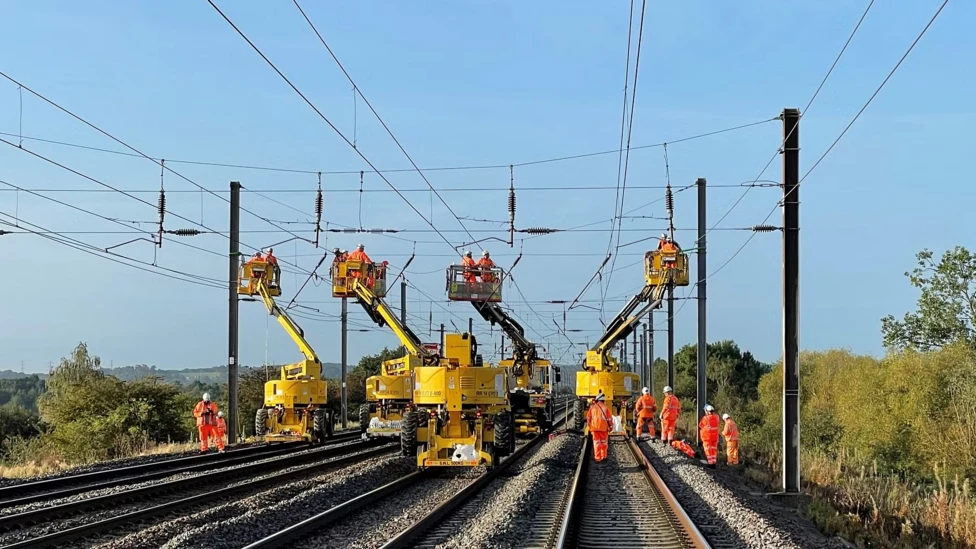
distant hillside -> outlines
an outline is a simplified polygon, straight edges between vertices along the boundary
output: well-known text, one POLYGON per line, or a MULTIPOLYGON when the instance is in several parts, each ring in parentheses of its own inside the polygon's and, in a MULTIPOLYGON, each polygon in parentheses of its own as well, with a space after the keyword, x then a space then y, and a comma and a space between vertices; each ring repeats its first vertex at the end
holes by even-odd
MULTIPOLYGON (((105 373, 125 381, 130 381, 154 376, 171 383, 188 384, 197 381, 204 383, 219 383, 226 382, 227 376, 227 366, 216 366, 204 368, 166 369, 140 364, 140 365, 111 368, 101 368, 105 373)), ((48 374, 40 374, 22 373, 8 369, 0 371, 0 380, 8 380, 19 379, 35 375, 42 379, 47 379, 48 374)), ((328 378, 339 378, 341 369, 341 365, 334 363, 323 363, 324 376, 328 378)), ((350 364, 347 368, 350 372, 356 364, 350 364)), ((281 366, 270 366, 275 369, 281 366)), ((261 368, 259 365, 252 368, 261 368)))

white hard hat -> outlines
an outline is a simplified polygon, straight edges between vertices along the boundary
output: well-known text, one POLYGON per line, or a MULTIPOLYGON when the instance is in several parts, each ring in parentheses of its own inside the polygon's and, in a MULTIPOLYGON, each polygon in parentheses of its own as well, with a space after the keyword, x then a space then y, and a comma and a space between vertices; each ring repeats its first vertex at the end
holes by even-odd
POLYGON ((667 238, 667 234, 666 233, 662 233, 661 237, 662 239, 666 239, 667 238))
POLYGON ((221 411, 217 413, 218 417, 222 418, 224 415, 225 414, 221 411))
POLYGON ((650 392, 648 387, 644 387, 642 390, 642 393, 645 394, 649 394, 649 392, 650 392))
POLYGON ((707 404, 703 407, 706 412, 710 412, 714 411, 714 410, 713 406, 707 404))
POLYGON ((357 249, 362 250, 364 249, 364 245, 362 244, 358 244, 357 247, 357 249))
POLYGON ((211 399, 210 393, 206 392, 204 394, 203 392, 202 398, 204 402, 209 402, 211 399))
POLYGON ((665 393, 672 392, 674 392, 673 391, 672 387, 668 386, 665 386, 663 390, 664 390, 665 393))
POLYGON ((482 255, 486 257, 490 255, 489 254, 488 250, 483 250, 483 251, 482 255))
POLYGON ((343 249, 338 251, 340 252, 338 253, 342 254, 346 254, 347 252, 347 250, 343 249))
POLYGON ((730 417, 731 416, 727 413, 726 413, 722 415, 722 419, 724 420, 728 420, 730 417))
POLYGON ((595 397, 595 401, 604 401, 605 399, 605 395, 601 392, 595 397))
POLYGON ((464 255, 467 256, 471 256, 472 254, 473 253, 469 250, 467 251, 466 251, 464 255))

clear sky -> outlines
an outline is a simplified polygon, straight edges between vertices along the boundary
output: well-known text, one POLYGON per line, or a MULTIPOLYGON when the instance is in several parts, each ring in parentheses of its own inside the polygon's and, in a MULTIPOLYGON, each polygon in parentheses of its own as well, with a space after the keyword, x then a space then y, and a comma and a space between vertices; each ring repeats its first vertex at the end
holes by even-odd
MULTIPOLYGON (((350 74, 420 167, 510 164, 615 149, 620 140, 629 2, 315 2, 305 0, 302 5, 350 74)), ((0 70, 152 156, 170 159, 282 167, 313 172, 368 170, 356 153, 303 102, 206 2, 19 1, 4 2, 0 12, 0 70)), ((972 189, 968 180, 976 73, 967 67, 976 51, 970 22, 976 19, 976 4, 959 1, 950 3, 887 86, 801 188, 801 346, 805 349, 840 347, 880 355, 880 317, 912 309, 917 295, 903 276, 918 249, 973 245, 972 189)), ((631 145, 648 145, 777 117, 784 107, 804 108, 867 5, 867 1, 647 2, 631 145)), ((30 234, 0 235, 5 290, 0 315, 0 367, 43 371, 80 341, 115 366, 142 362, 172 369, 225 363, 227 291, 133 269, 30 234)), ((617 153, 514 168, 518 227, 585 228, 541 237, 518 235, 513 248, 494 240, 484 244, 506 269, 522 253, 514 274, 521 292, 506 285, 505 300, 533 337, 565 362, 601 332, 599 297, 606 292, 605 321, 642 285, 641 258, 665 224, 657 219, 624 219, 613 279, 591 287, 567 318, 563 334, 563 306, 546 301, 574 299, 606 255, 617 183, 617 153)), ((365 245, 371 257, 402 268, 416 243, 417 257, 407 270, 410 323, 423 338, 435 342, 439 323, 465 328, 471 306, 446 301, 443 270, 454 254, 449 246, 375 174, 366 174, 361 194, 358 174, 324 174, 325 220, 335 226, 398 229, 398 237, 329 233, 325 248, 365 245)), ((379 169, 410 168, 408 161, 353 92, 349 83, 291 2, 221 1, 218 5, 379 169)), ((670 181, 677 189, 707 177, 709 228, 730 212, 708 236, 709 275, 724 263, 751 234, 739 229, 761 223, 782 195, 777 188, 753 188, 728 212, 776 152, 782 126, 776 122, 668 146, 670 181)), ((235 180, 282 203, 245 192, 242 206, 279 226, 243 213, 244 244, 263 247, 291 237, 278 226, 308 237, 317 175, 168 163, 179 174, 221 195, 203 195, 196 186, 167 172, 167 228, 228 228, 227 182, 235 180)), ((942 2, 877 2, 801 125, 801 172, 805 173, 879 85, 942 2)), ((103 187, 0 142, 0 180, 41 194, 116 219, 153 223, 161 169, 147 160, 28 140, 22 146, 149 202, 109 192, 64 192, 103 187)), ((708 340, 733 339, 765 361, 777 361, 781 352, 781 236, 761 234, 708 282, 708 340)), ((103 248, 139 237, 135 223, 127 228, 0 184, 0 220, 29 222, 103 248)), ((19 134, 115 150, 125 149, 30 94, 0 79, 0 131, 15 145, 19 134)), ((505 221, 509 169, 426 171, 426 176, 459 217, 505 221)), ((227 279, 227 237, 208 234, 180 240, 212 254, 166 240, 160 250, 140 241, 112 251, 218 281, 227 279)), ((626 215, 662 217, 666 170, 661 146, 631 151, 624 203, 626 215)), ((245 364, 293 361, 299 353, 258 303, 241 303, 240 356, 245 364)), ((324 361, 339 361, 339 304, 325 284, 309 284, 298 298, 300 321, 324 361)), ((456 246, 469 238, 416 172, 389 173, 388 179, 456 246)), ((350 303, 351 325, 370 331, 349 333, 349 362, 397 341, 387 329, 376 329, 355 303, 350 303)), ((677 242, 691 248, 697 224, 694 189, 675 195, 677 242)), ((310 244, 291 242, 276 247, 277 255, 308 273, 322 254, 310 244)), ((677 344, 695 341, 696 302, 678 301, 677 344)), ((476 238, 503 237, 504 224, 466 220, 476 238)), ((285 303, 308 276, 285 264, 285 303)), ((485 347, 497 345, 486 323, 475 321, 485 347)), ((782 170, 778 156, 761 179, 780 180, 782 170)))

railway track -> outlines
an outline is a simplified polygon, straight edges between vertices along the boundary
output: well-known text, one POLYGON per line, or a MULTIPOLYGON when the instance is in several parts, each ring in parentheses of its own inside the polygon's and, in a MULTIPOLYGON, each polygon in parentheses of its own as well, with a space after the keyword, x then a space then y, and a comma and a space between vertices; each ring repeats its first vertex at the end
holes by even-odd
POLYGON ((670 491, 633 440, 611 438, 608 451, 608 459, 601 463, 592 462, 592 444, 585 444, 580 455, 580 461, 565 504, 566 509, 553 547, 564 548, 642 547, 694 549, 712 549, 709 544, 670 491))
MULTIPOLYGON (((372 507, 398 493, 414 488, 442 471, 435 468, 415 471, 403 477, 304 520, 248 545, 243 549, 266 549, 290 547, 331 526, 341 523, 342 519, 358 511, 372 507)), ((548 433, 543 433, 526 442, 507 458, 469 484, 448 500, 437 506, 428 514, 385 544, 382 549, 407 546, 412 542, 446 523, 452 531, 454 522, 446 520, 469 500, 516 463, 548 437, 548 433)), ((556 412, 564 416, 555 422, 556 426, 565 423, 568 412, 567 405, 560 405, 556 412)))
POLYGON ((168 515, 174 512, 185 513, 199 506, 211 505, 215 501, 257 489, 278 485, 314 473, 351 464, 367 458, 395 451, 398 447, 392 443, 377 447, 375 443, 361 442, 347 445, 327 447, 264 462, 235 467, 205 475, 175 480, 96 497, 19 513, 0 516, 0 541, 4 534, 36 524, 103 508, 156 498, 163 495, 184 492, 289 467, 296 467, 291 470, 180 498, 138 510, 60 530, 53 533, 0 546, 0 549, 55 546, 111 531, 121 526, 168 515))
MULTIPOLYGON (((0 509, 23 505, 70 496, 86 492, 159 479, 178 474, 208 470, 213 468, 241 464, 256 460, 281 456, 308 449, 309 445, 302 443, 289 443, 280 445, 262 445, 230 450, 222 454, 216 453, 162 460, 144 464, 108 469, 93 472, 47 479, 0 487, 0 509)), ((336 435, 324 445, 331 446, 355 440, 360 436, 358 432, 347 432, 336 435)))

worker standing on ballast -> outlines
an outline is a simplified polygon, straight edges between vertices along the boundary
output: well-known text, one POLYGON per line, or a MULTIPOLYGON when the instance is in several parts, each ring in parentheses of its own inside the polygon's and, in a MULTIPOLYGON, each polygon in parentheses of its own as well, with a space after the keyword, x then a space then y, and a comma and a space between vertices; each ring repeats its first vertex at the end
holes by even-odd
POLYGON ((662 404, 662 408, 660 417, 662 425, 662 435, 661 439, 663 443, 670 444, 675 440, 674 433, 676 424, 680 410, 680 402, 676 396, 674 396, 672 387, 664 386, 665 397, 662 404))
POLYGON ((201 441, 201 454, 209 450, 209 440, 210 436, 214 436, 220 454, 224 452, 224 444, 222 439, 217 436, 217 431, 218 407, 216 403, 211 401, 210 393, 204 393, 201 401, 197 403, 194 409, 193 414, 196 419, 201 441))
POLYGON ((640 438, 645 426, 651 439, 654 439, 656 435, 653 418, 657 410, 656 401, 650 393, 649 387, 642 388, 642 395, 637 401, 635 405, 635 410, 637 418, 637 438, 640 438))
POLYGON ((495 267, 494 262, 490 259, 490 255, 488 251, 484 249, 482 256, 477 265, 481 268, 481 282, 490 283, 494 282, 494 275, 490 270, 495 267))
POLYGON ((468 283, 475 283, 477 279, 477 264, 473 259, 471 250, 466 251, 462 259, 463 275, 464 281, 468 283))
POLYGON ((739 435, 737 426, 728 413, 722 415, 724 422, 724 426, 722 434, 726 441, 727 465, 738 465, 739 457, 738 441, 739 435))
POLYGON ((226 424, 224 419, 224 415, 222 411, 217 413, 217 422, 216 427, 217 439, 224 443, 224 437, 226 433, 226 424))
POLYGON ((601 462, 607 458, 608 448, 608 440, 610 428, 613 420, 611 413, 605 404, 605 397, 601 390, 595 398, 594 402, 590 405, 587 411, 587 424, 593 440, 594 458, 595 462, 601 462))
POLYGON ((719 438, 719 418, 711 405, 707 404, 704 407, 705 414, 699 423, 699 434, 707 461, 708 467, 715 468, 717 461, 719 438))

